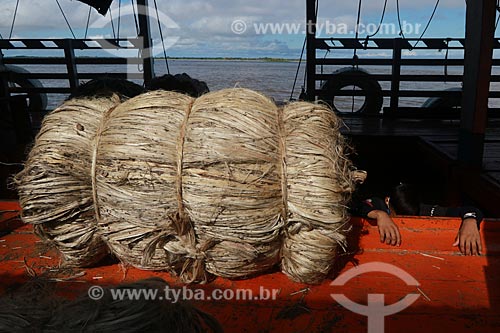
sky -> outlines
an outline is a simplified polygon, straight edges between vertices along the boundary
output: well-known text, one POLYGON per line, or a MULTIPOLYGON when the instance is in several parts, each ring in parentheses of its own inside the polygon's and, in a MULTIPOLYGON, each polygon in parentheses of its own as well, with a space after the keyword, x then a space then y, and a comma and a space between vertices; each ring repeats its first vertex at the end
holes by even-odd
MULTIPOLYGON (((266 0, 262 1, 240 0, 216 0, 212 1, 186 0, 157 0, 159 13, 164 39, 167 43, 167 55, 178 57, 260 57, 299 58, 304 37, 305 0, 266 0), (283 32, 271 31, 269 23, 277 30, 282 24, 283 32), (287 27, 295 29, 300 25, 297 31, 287 31, 287 27), (263 27, 268 29, 265 33, 263 27)), ((12 38, 71 38, 72 35, 55 0, 20 0, 16 19, 12 33, 12 38)), ((358 1, 354 0, 333 1, 319 0, 319 22, 323 24, 324 31, 319 35, 331 37, 353 37, 357 14, 358 1)), ((111 37, 118 33, 118 17, 120 17, 120 37, 134 37, 136 33, 135 24, 130 10, 131 0, 114 0, 111 12, 114 21, 114 34, 110 22, 110 13, 104 18, 92 8, 88 33, 88 38, 111 37)), ((465 0, 441 0, 434 18, 426 34, 427 37, 463 37, 465 22, 465 0)), ((406 38, 419 37, 433 10, 436 0, 399 0, 401 21, 406 25, 406 38)), ((84 38, 89 7, 75 0, 59 0, 76 37, 84 38)), ((362 0, 361 23, 370 33, 378 26, 385 0, 362 0)), ((9 37, 16 0, 0 0, 0 32, 4 39, 9 37)), ((388 24, 386 31, 381 31, 377 37, 397 37, 399 32, 397 22, 396 0, 388 0, 384 23, 388 24)), ((151 26, 155 47, 154 51, 157 56, 163 55, 157 22, 153 19, 151 26)), ((150 0, 151 14, 154 17, 154 1, 150 0)), ((362 31, 359 36, 364 37, 366 33, 362 31)))

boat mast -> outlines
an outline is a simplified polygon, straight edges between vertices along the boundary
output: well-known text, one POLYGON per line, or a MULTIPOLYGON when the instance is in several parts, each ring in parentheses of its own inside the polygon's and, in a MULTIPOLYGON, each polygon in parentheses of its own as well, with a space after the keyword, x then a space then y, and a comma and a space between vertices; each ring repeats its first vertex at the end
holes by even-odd
POLYGON ((141 57, 143 65, 144 83, 145 85, 149 84, 154 76, 154 60, 152 56, 152 52, 151 33, 149 21, 149 13, 148 0, 137 0, 137 10, 138 14, 139 30, 138 37, 142 38, 142 42, 141 57))

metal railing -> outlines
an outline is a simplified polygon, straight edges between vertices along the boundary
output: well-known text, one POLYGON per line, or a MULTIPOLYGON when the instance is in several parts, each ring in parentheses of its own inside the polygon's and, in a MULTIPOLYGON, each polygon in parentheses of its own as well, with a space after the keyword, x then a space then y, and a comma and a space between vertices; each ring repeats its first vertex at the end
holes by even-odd
MULTIPOLYGON (((448 82, 463 83, 463 74, 447 74, 447 68, 461 68, 463 73, 464 58, 448 58, 448 52, 464 51, 465 39, 449 38, 425 38, 420 40, 396 38, 391 39, 383 38, 376 38, 367 40, 351 38, 314 38, 315 57, 307 61, 314 61, 315 74, 307 79, 315 81, 314 85, 307 85, 315 87, 314 96, 320 98, 325 92, 318 81, 324 82, 335 78, 336 74, 329 68, 338 68, 342 66, 380 68, 390 68, 389 73, 371 73, 370 78, 385 83, 386 89, 382 89, 382 95, 389 98, 389 106, 384 107, 384 113, 388 114, 397 115, 422 111, 423 107, 400 107, 400 98, 428 98, 432 97, 461 99, 461 91, 454 91, 430 89, 402 89, 401 84, 407 82, 448 82), (405 74, 403 70, 409 66, 415 66, 421 68, 443 68, 443 74, 405 74), (404 51, 420 52, 423 50, 444 51, 442 58, 431 57, 423 55, 416 57, 405 56, 404 51), (386 56, 358 56, 362 51, 389 51, 386 56), (358 57, 345 55, 349 51, 357 50, 358 57), (328 56, 318 56, 319 51, 328 51, 328 56), (318 74, 318 65, 323 70, 318 74), (343 52, 342 56, 337 55, 343 52)), ((363 96, 364 92, 359 90, 346 89, 337 92, 335 96, 363 96)), ((500 91, 492 89, 489 94, 490 98, 500 98, 500 91)), ((500 82, 500 75, 493 73, 491 80, 492 84, 500 82)), ((366 75, 359 74, 357 77, 355 73, 349 77, 361 79, 366 78, 366 75)), ((495 39, 494 49, 500 49, 500 40, 495 39)), ((500 59, 493 59, 493 69, 500 64, 500 59)), ((499 111, 495 107, 490 111, 499 111)))
POLYGON ((31 80, 29 79, 43 80, 50 83, 39 87, 25 87, 17 85, 11 85, 8 90, 10 94, 28 94, 32 93, 47 94, 67 94, 73 92, 82 81, 104 76, 112 78, 134 79, 143 80, 144 76, 139 67, 144 62, 140 56, 140 51, 143 44, 142 38, 127 38, 125 39, 22 39, 0 40, 0 52, 5 50, 23 52, 22 55, 0 57, 0 65, 13 65, 32 68, 38 66, 36 71, 30 72, 3 71, 4 75, 8 75, 7 80, 15 82, 17 78, 31 80), (133 57, 119 56, 95 57, 95 51, 125 51, 137 50, 137 56, 133 57), (87 65, 111 65, 116 66, 116 71, 109 72, 108 68, 100 66, 93 66, 91 71, 82 71, 80 67, 87 65), (40 56, 35 54, 34 50, 45 52, 49 51, 59 53, 49 56, 40 56), (57 66, 54 71, 40 71, 40 69, 47 68, 47 65, 57 66), (93 55, 85 55, 86 51, 94 51, 93 55), (132 65, 137 69, 131 72, 132 65), (76 55, 80 50, 83 55, 76 55))

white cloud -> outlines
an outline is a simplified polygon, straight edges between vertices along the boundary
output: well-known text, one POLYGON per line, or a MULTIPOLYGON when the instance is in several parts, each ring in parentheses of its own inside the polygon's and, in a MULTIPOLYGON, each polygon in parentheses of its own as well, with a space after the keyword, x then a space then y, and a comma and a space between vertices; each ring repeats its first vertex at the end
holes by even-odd
POLYGON ((260 17, 246 16, 231 17, 219 16, 212 16, 210 17, 203 17, 189 25, 188 27, 193 35, 204 35, 202 36, 211 35, 230 35, 234 37, 235 34, 231 31, 231 25, 234 20, 241 20, 245 22, 250 26, 254 22, 259 21, 260 17))
MULTIPOLYGON (((253 49, 261 51, 280 52, 290 51, 290 45, 300 44, 301 36, 271 36, 273 40, 269 40, 269 36, 256 35, 250 28, 245 34, 237 35, 231 32, 231 23, 236 19, 243 19, 249 26, 254 23, 301 23, 305 21, 305 0, 268 0, 264 1, 228 0, 201 1, 197 0, 175 0, 157 1, 160 11, 175 21, 181 28, 174 31, 170 29, 163 32, 181 37, 174 49, 179 52, 183 50, 194 50, 198 47, 203 48, 222 49, 230 51, 244 50, 249 52, 253 49)), ((22 37, 39 36, 44 33, 48 36, 70 37, 70 33, 55 1, 41 0, 21 0, 14 30, 14 35, 22 37)), ((347 24, 350 30, 355 26, 358 1, 324 1, 319 1, 320 5, 319 17, 324 20, 328 19, 333 22, 347 24)), ((463 30, 463 19, 460 19, 465 7, 464 1, 452 0, 441 0, 436 19, 437 23, 445 17, 453 22, 440 30, 434 30, 436 25, 431 26, 429 33, 434 35, 438 32, 447 35, 463 30)), ((434 6, 436 0, 400 0, 402 18, 410 22, 425 24, 434 6)), ((89 7, 75 0, 59 0, 70 22, 78 37, 83 37, 89 7)), ((384 0, 363 1, 361 21, 366 24, 371 23, 378 24, 384 0)), ((8 37, 16 0, 1 0, 0 5, 0 31, 4 37, 8 37)), ((136 33, 133 17, 123 17, 120 32, 120 36, 132 36, 136 33)), ((389 0, 386 22, 394 22, 396 18, 395 1, 389 0)), ((89 32, 96 35, 103 34, 111 35, 111 28, 109 24, 105 29, 89 32)), ((156 39, 159 35, 156 23, 151 21, 152 33, 156 39)), ((118 14, 118 1, 114 0, 112 7, 114 19, 118 14)), ((122 0, 122 6, 130 5, 131 0, 122 0)), ((93 9, 92 20, 100 16, 93 9)), ((152 1, 150 1, 151 9, 154 10, 152 1)))

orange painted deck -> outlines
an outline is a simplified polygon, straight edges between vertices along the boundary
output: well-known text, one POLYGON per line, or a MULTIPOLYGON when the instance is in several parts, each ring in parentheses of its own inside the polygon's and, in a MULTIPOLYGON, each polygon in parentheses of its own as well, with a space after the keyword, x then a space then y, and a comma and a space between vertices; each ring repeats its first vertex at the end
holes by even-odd
MULTIPOLYGON (((330 293, 344 294, 355 302, 367 304, 367 294, 385 294, 385 304, 395 303, 411 292, 420 295, 416 302, 401 312, 385 317, 385 332, 500 332, 500 222, 484 221, 481 230, 485 249, 482 256, 472 257, 462 256, 451 246, 460 222, 458 219, 416 218, 397 218, 404 242, 398 249, 379 243, 377 229, 361 219, 352 219, 355 226, 351 243, 353 250, 358 245, 361 250, 351 257, 344 257, 345 262, 340 269, 341 275, 357 265, 376 262, 391 264, 406 271, 420 283, 419 287, 408 285, 399 278, 386 273, 366 273, 353 278, 343 286, 331 286, 332 278, 317 286, 310 286, 292 282, 280 272, 263 275, 248 280, 232 281, 219 278, 206 285, 193 285, 188 288, 199 293, 201 289, 209 296, 215 288, 222 291, 241 289, 251 289, 256 296, 262 288, 269 290, 278 290, 277 299, 211 301, 194 300, 195 305, 215 316, 227 332, 367 332, 367 317, 351 312, 332 299, 330 293)), ((33 272, 67 280, 58 283, 59 292, 66 295, 86 292, 91 285, 107 285, 133 281, 153 276, 161 277, 170 282, 173 287, 183 287, 166 273, 156 273, 130 268, 125 271, 118 265, 111 262, 95 268, 64 270, 58 268, 59 259, 55 251, 47 251, 33 234, 30 226, 23 225, 17 217, 19 207, 16 202, 0 202, 0 270, 0 292, 28 281, 33 272)))

